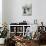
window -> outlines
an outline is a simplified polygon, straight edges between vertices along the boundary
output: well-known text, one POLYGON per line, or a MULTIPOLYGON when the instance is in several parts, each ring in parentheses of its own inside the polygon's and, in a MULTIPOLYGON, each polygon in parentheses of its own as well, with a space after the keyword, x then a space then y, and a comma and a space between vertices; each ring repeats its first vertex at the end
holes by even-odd
POLYGON ((0 0, 0 27, 2 27, 2 0, 0 0))

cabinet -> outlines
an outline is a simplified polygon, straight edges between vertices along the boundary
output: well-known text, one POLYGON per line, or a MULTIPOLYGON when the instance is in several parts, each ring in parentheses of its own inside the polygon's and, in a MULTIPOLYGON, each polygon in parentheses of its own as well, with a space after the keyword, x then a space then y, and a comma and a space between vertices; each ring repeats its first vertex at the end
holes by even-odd
POLYGON ((32 26, 30 25, 9 25, 10 33, 10 37, 12 33, 12 35, 19 35, 22 34, 20 35, 25 36, 26 32, 26 28, 32 26))
POLYGON ((30 33, 31 31, 36 32, 38 25, 36 24, 32 24, 30 25, 9 25, 9 31, 10 29, 9 34, 9 36, 16 35, 20 35, 20 34, 25 37, 27 27, 30 27, 30 33))

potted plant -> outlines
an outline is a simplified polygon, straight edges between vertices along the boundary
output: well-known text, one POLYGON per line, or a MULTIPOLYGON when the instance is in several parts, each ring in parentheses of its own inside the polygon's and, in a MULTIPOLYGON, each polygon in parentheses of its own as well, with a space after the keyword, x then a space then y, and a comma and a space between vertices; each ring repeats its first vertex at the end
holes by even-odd
POLYGON ((3 31, 0 31, 0 44, 4 44, 4 41, 7 36, 8 31, 6 22, 3 26, 3 31))

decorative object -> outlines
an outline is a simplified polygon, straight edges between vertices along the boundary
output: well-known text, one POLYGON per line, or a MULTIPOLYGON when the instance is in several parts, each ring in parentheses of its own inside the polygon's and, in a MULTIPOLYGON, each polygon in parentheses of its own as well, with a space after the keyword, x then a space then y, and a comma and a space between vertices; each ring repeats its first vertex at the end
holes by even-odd
POLYGON ((0 38, 0 44, 4 44, 4 42, 5 38, 0 38))
POLYGON ((32 39, 32 32, 30 32, 30 28, 29 26, 26 30, 26 37, 28 40, 32 39))
POLYGON ((35 19, 34 22, 34 24, 37 24, 37 19, 35 19))
POLYGON ((28 5, 23 6, 23 15, 25 16, 29 16, 30 15, 31 17, 32 13, 32 3, 29 7, 28 5))

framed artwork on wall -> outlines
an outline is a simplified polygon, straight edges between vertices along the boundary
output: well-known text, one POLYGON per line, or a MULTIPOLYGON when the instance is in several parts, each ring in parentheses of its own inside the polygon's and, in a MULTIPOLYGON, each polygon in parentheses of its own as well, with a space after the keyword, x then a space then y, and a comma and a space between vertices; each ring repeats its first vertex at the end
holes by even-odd
POLYGON ((26 16, 31 16, 32 14, 32 4, 28 5, 30 6, 27 5, 23 6, 23 15, 26 16))

